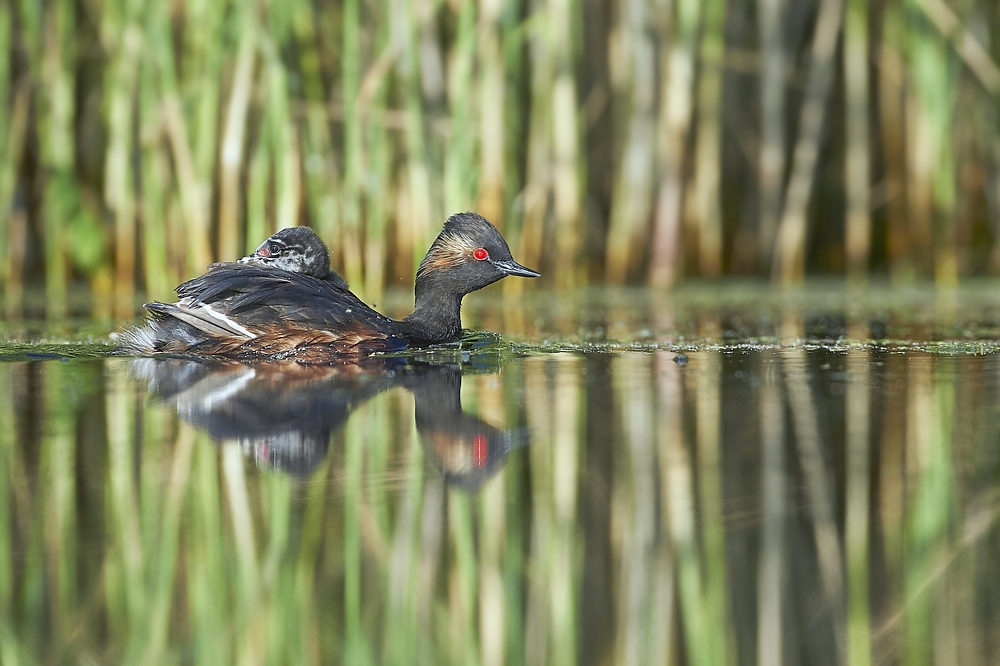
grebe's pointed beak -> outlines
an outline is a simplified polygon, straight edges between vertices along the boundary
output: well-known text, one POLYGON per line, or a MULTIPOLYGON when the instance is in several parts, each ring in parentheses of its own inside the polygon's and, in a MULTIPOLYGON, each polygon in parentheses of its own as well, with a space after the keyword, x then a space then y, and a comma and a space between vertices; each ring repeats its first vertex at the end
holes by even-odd
POLYGON ((523 266, 512 260, 505 261, 496 261, 492 264, 506 275, 511 276, 529 277, 530 278, 540 277, 539 273, 523 266))

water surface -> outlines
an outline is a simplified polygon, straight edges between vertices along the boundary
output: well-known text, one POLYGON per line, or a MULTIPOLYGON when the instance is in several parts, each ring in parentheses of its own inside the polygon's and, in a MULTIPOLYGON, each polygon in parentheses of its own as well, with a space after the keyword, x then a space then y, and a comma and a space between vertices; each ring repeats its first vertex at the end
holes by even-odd
POLYGON ((997 663, 1000 659, 1000 581, 995 572, 1000 454, 1000 363, 995 299, 988 288, 951 294, 817 291, 781 295, 693 289, 670 296, 648 292, 586 292, 577 301, 537 293, 503 308, 504 297, 468 298, 466 325, 504 333, 503 341, 480 335, 458 346, 321 368, 110 357, 98 322, 55 327, 7 322, 0 379, 0 663, 165 663, 686 664, 997 663))

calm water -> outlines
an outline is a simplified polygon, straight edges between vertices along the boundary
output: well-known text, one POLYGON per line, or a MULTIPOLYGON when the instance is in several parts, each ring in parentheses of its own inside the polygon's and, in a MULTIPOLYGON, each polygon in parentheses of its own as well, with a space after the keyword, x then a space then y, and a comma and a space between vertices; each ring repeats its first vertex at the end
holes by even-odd
POLYGON ((110 357, 88 343, 111 330, 97 323, 50 328, 6 323, 0 366, 0 663, 699 664, 1000 664, 1000 576, 997 571, 1000 498, 1000 303, 985 289, 954 294, 809 292, 790 295, 689 290, 670 297, 643 292, 589 292, 573 303, 543 293, 524 300, 472 295, 466 325, 504 332, 504 342, 480 335, 463 345, 349 366, 237 365, 110 357))

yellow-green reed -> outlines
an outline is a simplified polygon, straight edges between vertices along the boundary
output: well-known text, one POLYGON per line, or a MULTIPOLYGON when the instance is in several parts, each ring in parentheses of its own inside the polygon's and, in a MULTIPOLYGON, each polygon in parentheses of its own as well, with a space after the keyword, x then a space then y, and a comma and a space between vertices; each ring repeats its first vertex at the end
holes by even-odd
POLYGON ((246 255, 253 252, 260 243, 272 233, 270 212, 274 208, 270 205, 269 196, 273 162, 270 139, 271 124, 265 116, 259 130, 259 139, 251 157, 247 177, 247 211, 245 227, 246 236, 243 251, 246 255))
MULTIPOLYGON (((594 279, 667 285, 689 277, 771 272, 789 283, 815 271, 933 278, 943 285, 989 267, 977 257, 1000 256, 990 223, 996 136, 989 110, 1000 90, 1000 68, 987 46, 996 36, 975 31, 974 18, 990 11, 983 0, 958 13, 942 2, 867 3, 818 0, 806 26, 790 3, 745 0, 662 3, 643 0, 609 2, 601 40, 607 72, 584 69, 595 28, 583 26, 584 6, 574 0, 346 3, 338 5, 307 0, 279 3, 120 0, 98 3, 4 1, 0 5, 0 273, 15 314, 25 280, 46 285, 49 314, 65 312, 69 283, 88 284, 99 300, 113 290, 119 317, 131 315, 138 296, 156 295, 217 259, 233 260, 277 227, 310 223, 332 247, 335 264, 370 301, 397 280, 406 283, 446 214, 472 207, 499 223, 522 262, 540 267, 557 287, 594 279), (581 188, 590 169, 608 174, 605 186, 581 188), (952 130, 958 104, 972 108, 959 132, 952 130), (773 258, 779 219, 785 220, 778 262, 773 258), (612 133, 592 131, 604 117, 612 133), (844 117, 845 131, 826 119, 844 117)), ((528 283, 511 281, 504 291, 517 292, 528 283)))
POLYGON ((476 107, 473 91, 474 62, 476 42, 475 2, 464 2, 457 8, 455 42, 448 56, 447 96, 450 109, 450 128, 444 162, 444 208, 447 213, 471 209, 475 199, 476 164, 474 158, 475 127, 472 122, 472 115, 476 107))
POLYGON ((689 161, 687 155, 687 136, 691 129, 694 110, 694 69, 698 30, 701 19, 702 3, 695 0, 679 0, 669 47, 663 52, 661 73, 656 164, 661 174, 656 197, 649 263, 649 283, 657 287, 668 287, 680 278, 683 270, 684 224, 683 211, 685 172, 689 161))
POLYGON ((788 556, 785 551, 788 496, 785 471, 786 465, 785 439, 786 435, 784 398, 782 390, 780 359, 776 353, 766 353, 761 358, 758 366, 762 382, 757 407, 759 427, 760 457, 760 545, 756 581, 757 618, 756 629, 756 662, 762 666, 778 666, 785 663, 783 616, 787 583, 783 572, 787 571, 788 556))
MULTIPOLYGON (((421 648, 418 630, 418 609, 420 605, 418 589, 418 578, 421 567, 420 536, 420 511, 423 499, 424 458, 414 423, 407 431, 398 433, 404 462, 402 496, 396 522, 391 534, 391 552, 387 567, 386 585, 392 592, 386 604, 384 648, 385 662, 392 664, 403 664, 412 663, 414 654, 418 654, 421 648)), ((401 395, 399 407, 402 413, 410 413, 413 409, 412 397, 401 395)))
MULTIPOLYGON (((305 107, 305 120, 301 138, 306 206, 313 226, 330 247, 332 259, 338 267, 345 264, 339 258, 343 249, 340 240, 340 212, 338 201, 339 176, 334 158, 330 123, 328 119, 326 93, 324 86, 322 56, 319 43, 320 29, 313 15, 313 8, 307 0, 299 0, 295 5, 292 20, 292 29, 298 46, 299 64, 305 107)), ((264 211, 256 212, 248 200, 248 214, 264 215, 264 211)), ((247 243, 260 242, 259 237, 252 237, 248 228, 247 243)))
MULTIPOLYGON (((432 189, 432 178, 428 161, 429 147, 425 136, 427 129, 421 85, 426 74, 422 69, 422 59, 418 51, 425 49, 423 33, 435 34, 429 30, 435 19, 432 2, 423 2, 418 10, 412 3, 401 0, 389 0, 385 6, 390 13, 389 22, 393 45, 398 50, 397 73, 405 118, 403 131, 404 137, 406 168, 400 179, 399 211, 396 217, 402 252, 408 249, 412 260, 411 272, 416 270, 438 221, 433 219, 440 206, 436 201, 432 189)), ((426 46, 433 54, 438 45, 431 43, 426 46)))
POLYGON ((343 507, 344 515, 343 540, 344 556, 343 572, 344 584, 344 599, 343 652, 348 662, 360 664, 372 662, 371 647, 363 631, 361 590, 363 581, 362 559, 361 511, 363 507, 362 484, 364 477, 364 439, 361 425, 367 415, 362 407, 355 419, 346 427, 343 475, 344 495, 343 507))
POLYGON ((389 89, 388 76, 389 63, 397 54, 390 41, 389 26, 384 24, 376 37, 376 48, 380 55, 368 74, 363 87, 364 99, 359 101, 371 121, 366 128, 367 152, 366 176, 365 180, 366 210, 364 252, 364 279, 362 295, 370 302, 380 300, 384 289, 386 266, 386 227, 390 212, 388 204, 392 190, 392 146, 386 126, 386 112, 389 89))
POLYGON ((478 70, 470 94, 475 94, 478 103, 479 129, 478 143, 479 149, 478 163, 479 183, 474 208, 501 228, 505 228, 504 201, 505 172, 512 159, 506 152, 510 129, 506 128, 505 118, 508 96, 506 92, 507 74, 503 50, 503 28, 500 13, 504 8, 503 3, 495 0, 483 0, 478 3, 478 18, 474 43, 471 49, 476 56, 478 70))
MULTIPOLYGON (((18 602, 15 597, 15 552, 12 539, 4 538, 0 540, 0 658, 6 664, 18 664, 22 648, 18 637, 24 635, 13 625, 18 602)), ((18 533, 16 490, 15 486, 18 473, 15 428, 4 428, 0 434, 0 461, 3 471, 0 475, 0 529, 4 535, 13 535, 18 533)), ((9 395, 13 378, 12 366, 0 367, 0 389, 9 395)), ((14 419, 13 401, 5 400, 0 405, 0 416, 4 423, 12 424, 14 419)))
POLYGON ((358 101, 361 78, 361 30, 359 0, 346 0, 343 6, 342 26, 341 93, 343 108, 343 160, 344 166, 343 187, 340 194, 343 225, 342 243, 345 275, 349 282, 359 282, 363 275, 361 233, 363 164, 362 157, 362 143, 363 135, 358 105, 358 101))
POLYGON ((143 36, 140 20, 144 4, 142 0, 123 0, 111 4, 102 16, 101 32, 104 48, 114 56, 106 70, 105 93, 106 120, 108 131, 104 179, 104 200, 113 217, 115 270, 114 292, 116 313, 120 316, 131 312, 135 295, 135 174, 129 163, 134 141, 132 129, 134 118, 134 105, 132 97, 136 88, 143 36))
POLYGON ((936 651, 955 647, 940 643, 940 628, 954 631, 954 618, 946 599, 948 585, 935 572, 946 552, 947 526, 953 505, 954 483, 950 449, 953 429, 954 378, 942 372, 930 375, 929 413, 926 417, 930 428, 921 442, 908 442, 908 446, 926 445, 912 464, 912 480, 914 484, 907 524, 907 547, 905 555, 906 633, 911 638, 907 642, 907 663, 916 666, 930 662, 927 640, 934 640, 936 651))
POLYGON ((275 224, 279 229, 298 225, 300 218, 299 206, 301 198, 301 150, 297 128, 291 116, 291 101, 288 92, 290 85, 288 69, 280 54, 280 48, 289 42, 292 4, 278 3, 269 5, 268 20, 269 31, 260 40, 263 64, 267 72, 267 102, 274 129, 272 137, 276 159, 275 188, 275 224))
POLYGON ((813 195, 813 185, 824 131, 826 114, 835 71, 835 55, 843 18, 844 0, 820 0, 815 29, 809 51, 809 70, 805 96, 799 111, 798 135, 795 141, 784 205, 779 221, 772 262, 772 278, 787 284, 802 281, 805 272, 808 224, 808 207, 813 195))
MULTIPOLYGON (((659 655, 669 653, 674 639, 673 622, 666 623, 667 631, 652 631, 655 614, 652 610, 662 603, 669 612, 676 602, 672 584, 665 591, 650 589, 649 581, 655 580, 656 554, 656 503, 644 499, 655 497, 656 475, 656 444, 661 444, 666 449, 672 438, 664 437, 660 443, 653 434, 658 424, 654 421, 654 396, 648 359, 638 354, 630 354, 617 359, 613 369, 616 401, 619 406, 620 429, 622 433, 623 455, 616 456, 611 495, 611 525, 619 545, 614 552, 613 568, 616 581, 616 622, 623 629, 616 635, 615 660, 624 663, 644 663, 659 655)), ((671 409, 671 415, 663 415, 663 425, 678 411, 671 409)), ((669 432, 676 435, 678 424, 674 421, 669 432)))
POLYGON ((555 281, 561 287, 573 286, 578 282, 582 272, 578 254, 583 242, 583 234, 580 227, 581 209, 581 184, 584 173, 585 161, 580 146, 579 93, 575 75, 578 49, 576 34, 582 29, 578 3, 573 0, 549 0, 548 30, 550 34, 554 80, 552 91, 552 206, 551 213, 554 219, 554 240, 550 243, 555 281))
MULTIPOLYGON (((706 656, 711 663, 725 664, 732 662, 732 636, 724 629, 731 624, 727 594, 729 582, 725 564, 726 545, 724 520, 721 463, 721 360, 717 354, 709 352, 705 356, 704 367, 699 370, 695 390, 697 396, 696 413, 697 479, 699 491, 698 503, 701 508, 702 542, 705 564, 703 575, 704 604, 708 621, 706 656)), ((663 358, 663 366, 669 370, 671 360, 663 358)))
MULTIPOLYGON (((192 3, 186 34, 187 41, 182 60, 185 65, 179 78, 175 64, 177 57, 171 37, 171 16, 163 3, 155 3, 147 13, 150 23, 150 34, 155 40, 162 92, 162 105, 160 109, 174 167, 175 188, 173 194, 179 204, 185 242, 177 244, 183 255, 182 265, 187 272, 198 272, 212 256, 209 225, 211 218, 212 183, 218 177, 220 198, 226 185, 225 155, 220 154, 226 147, 225 143, 219 144, 219 118, 222 93, 218 88, 221 78, 222 41, 218 35, 223 32, 221 18, 223 3, 192 3)), ((234 10, 232 21, 237 22, 245 14, 234 10)), ((220 224, 226 215, 219 209, 220 224)))
POLYGON ((822 608, 830 614, 836 649, 840 656, 846 638, 843 613, 846 598, 843 557, 840 549, 834 510, 835 506, 832 474, 823 458, 823 441, 817 409, 817 400, 810 386, 804 368, 807 362, 806 353, 800 349, 783 352, 783 368, 786 380, 788 400, 791 410, 798 456, 805 481, 812 521, 812 534, 818 556, 818 565, 824 596, 822 608))
POLYGON ((722 91, 722 63, 725 48, 724 23, 726 4, 724 0, 712 0, 704 5, 700 50, 700 72, 697 84, 697 109, 696 152, 694 158, 694 173, 690 187, 690 201, 686 215, 688 227, 698 237, 698 272, 706 276, 718 276, 722 271, 723 253, 722 202, 720 158, 722 125, 721 95, 722 91))
POLYGON ((786 159, 786 125, 784 121, 786 93, 786 64, 787 52, 784 42, 782 19, 782 0, 758 0, 755 4, 758 12, 757 26, 760 45, 760 146, 757 153, 756 168, 759 194, 758 221, 756 237, 758 267, 766 268, 771 265, 783 199, 786 159))
POLYGON ((161 149, 162 136, 161 129, 155 69, 147 59, 143 64, 139 96, 139 113, 143 127, 140 133, 141 155, 141 178, 140 183, 141 199, 142 261, 146 291, 155 298, 168 298, 174 284, 172 278, 175 272, 170 270, 168 252, 168 235, 166 191, 161 185, 170 178, 169 164, 161 149))
POLYGON ((881 73, 878 80, 878 103, 880 108, 878 134, 881 138, 881 148, 886 157, 884 184, 884 194, 886 201, 886 244, 885 249, 890 276, 896 282, 911 280, 918 270, 911 252, 911 245, 907 199, 907 176, 905 130, 904 64, 903 59, 904 45, 902 7, 897 3, 888 3, 883 19, 883 34, 878 55, 878 66, 881 73))
POLYGON ((8 107, 8 100, 12 100, 13 90, 11 75, 11 52, 13 25, 13 13, 9 1, 0 2, 0 127, 5 128, 0 131, 0 206, 0 277, 6 284, 9 273, 9 262, 8 258, 10 206, 20 156, 13 154, 12 147, 16 145, 18 135, 13 132, 19 128, 23 137, 23 128, 12 127, 13 103, 8 107))
POLYGON ((871 475, 870 471, 871 411, 870 368, 868 351, 858 350, 849 352, 848 361, 849 381, 845 405, 847 462, 846 495, 846 511, 844 531, 847 590, 847 663, 851 666, 867 666, 872 663, 870 580, 869 573, 870 537, 869 522, 871 475))
MULTIPOLYGON (((240 181, 244 158, 247 123, 252 94, 255 86, 254 75, 264 34, 258 37, 260 19, 253 3, 237 3, 231 19, 231 24, 239 37, 228 93, 225 98, 219 150, 219 185, 218 240, 217 256, 232 260, 238 253, 238 232, 241 202, 240 181)), ((265 62, 263 69, 268 70, 265 62)))
MULTIPOLYGON (((952 72, 957 65, 944 38, 923 20, 912 21, 906 36, 912 85, 911 119, 908 125, 908 164, 910 171, 910 214, 923 224, 933 255, 933 268, 936 282, 946 285, 956 285, 959 275, 954 216, 957 196, 951 135, 957 97, 957 86, 952 72)), ((920 3, 914 0, 905 4, 910 14, 917 13, 920 3)))
POLYGON ((192 485, 192 495, 189 501, 191 542, 185 558, 187 567, 186 588, 190 625, 193 630, 193 644, 197 662, 204 665, 232 661, 232 641, 226 639, 230 628, 229 618, 217 612, 217 603, 230 601, 226 575, 219 575, 229 570, 230 549, 226 542, 222 514, 220 476, 218 453, 214 445, 196 447, 192 485))
POLYGON ((364 484, 364 502, 369 518, 368 522, 382 540, 387 540, 390 533, 390 510, 387 495, 390 490, 395 490, 395 486, 389 487, 389 469, 390 457, 393 452, 389 442, 395 441, 391 434, 391 427, 388 407, 383 401, 368 406, 368 418, 364 429, 366 437, 364 443, 366 477, 372 479, 386 479, 384 483, 374 482, 364 484))
POLYGON ((654 185, 653 150, 655 146, 654 126, 656 53, 645 28, 651 10, 639 1, 622 7, 618 17, 620 41, 613 42, 620 50, 613 53, 610 62, 610 80, 615 108, 616 141, 621 144, 617 156, 616 181, 610 206, 607 238, 605 242, 605 279, 612 283, 622 283, 628 278, 630 266, 640 262, 638 245, 648 234, 647 227, 652 211, 652 198, 656 189, 654 185))
POLYGON ((862 281, 867 277, 871 240, 871 221, 869 115, 869 77, 868 18, 869 4, 861 0, 847 0, 845 12, 843 58, 847 135, 845 162, 845 179, 847 206, 845 221, 845 240, 846 270, 852 281, 862 281))

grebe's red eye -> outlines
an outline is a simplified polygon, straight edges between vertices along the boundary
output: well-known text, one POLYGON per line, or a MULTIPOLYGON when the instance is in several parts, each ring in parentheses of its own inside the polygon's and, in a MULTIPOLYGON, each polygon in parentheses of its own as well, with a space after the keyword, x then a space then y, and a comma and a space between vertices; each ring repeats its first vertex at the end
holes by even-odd
POLYGON ((474 250, 473 255, 475 259, 480 261, 485 260, 489 257, 487 250, 481 247, 474 250))

